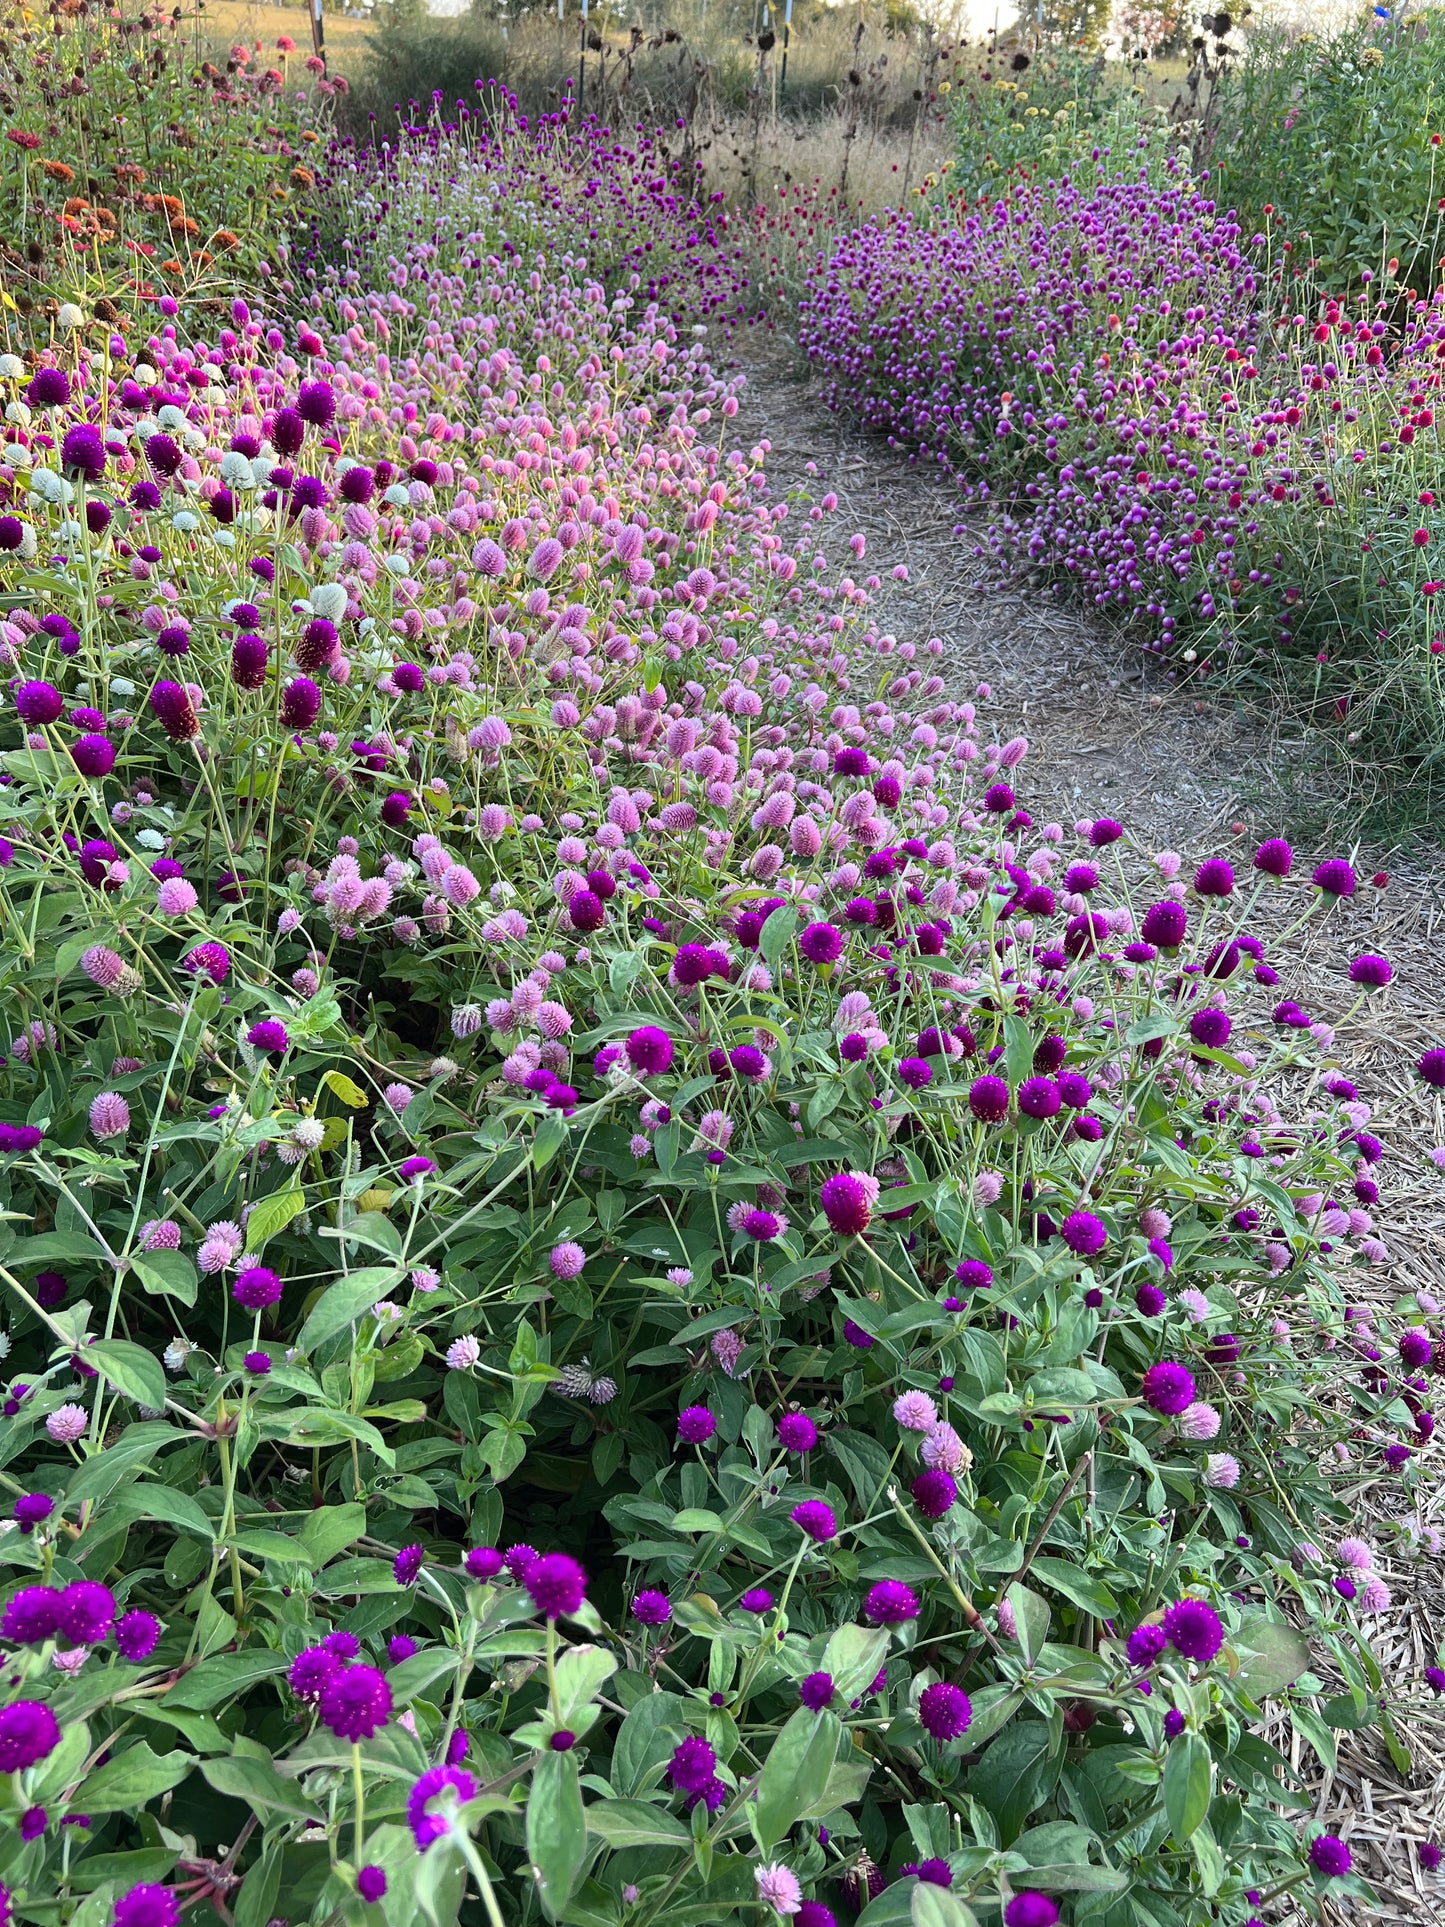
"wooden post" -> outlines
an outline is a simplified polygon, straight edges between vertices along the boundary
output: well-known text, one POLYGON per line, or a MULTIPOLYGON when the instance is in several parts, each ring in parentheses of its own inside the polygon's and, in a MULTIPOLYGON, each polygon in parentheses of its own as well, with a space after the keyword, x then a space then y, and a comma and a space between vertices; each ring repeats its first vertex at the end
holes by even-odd
POLYGON ((779 98, 785 100, 789 43, 793 0, 786 0, 784 21, 783 48, 779 86, 779 98))
POLYGON ((326 59, 324 35, 323 0, 309 0, 310 19, 314 53, 324 64, 326 59))

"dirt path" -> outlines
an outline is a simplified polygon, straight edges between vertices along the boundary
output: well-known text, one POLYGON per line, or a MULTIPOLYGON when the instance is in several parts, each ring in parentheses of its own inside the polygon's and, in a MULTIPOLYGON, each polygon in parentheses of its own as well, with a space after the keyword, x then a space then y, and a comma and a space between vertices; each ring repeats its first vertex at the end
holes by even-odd
MULTIPOLYGON (((1143 845, 1196 857, 1226 850, 1243 869, 1259 839, 1290 832, 1290 813, 1279 777, 1290 750, 1247 721, 1174 688, 1162 672, 1142 669, 1138 650, 1073 606, 990 582, 970 540, 954 536, 959 498, 948 482, 824 407, 818 383, 782 335, 742 343, 735 368, 748 376, 736 425, 745 439, 768 441, 773 493, 837 494, 848 531, 867 537, 867 567, 884 576, 899 561, 909 568, 907 585, 888 583, 884 621, 903 640, 944 639, 944 672, 957 696, 989 683, 988 719, 999 740, 1022 733, 1031 743, 1021 788, 1035 817, 1117 816, 1143 845)), ((1440 948, 1445 938, 1445 868, 1424 851, 1403 860, 1335 847, 1315 854, 1352 854, 1363 877, 1387 864, 1388 887, 1370 887, 1291 943, 1287 988, 1312 1012, 1338 1023, 1354 1003, 1347 962, 1365 949, 1390 958, 1396 980, 1341 1029, 1337 1055, 1375 1110, 1368 1128, 1386 1143, 1377 1225, 1392 1262, 1351 1274, 1386 1343, 1407 1324, 1425 1322, 1438 1337, 1445 1325, 1409 1302, 1422 1289, 1445 1303, 1445 1174, 1431 1164, 1430 1149, 1445 1142, 1445 1122, 1414 1074, 1420 1052, 1445 1040, 1440 948)), ((1408 1778, 1397 1774, 1373 1734, 1341 1732, 1337 1769, 1325 1774, 1309 1752, 1294 1758, 1318 1818, 1346 1836, 1383 1903, 1367 1917, 1391 1927, 1439 1927, 1445 1915, 1445 1876, 1425 1876, 1415 1856, 1420 1841, 1445 1841, 1445 1704, 1422 1684, 1425 1665, 1445 1664, 1445 1559, 1439 1551, 1413 1553, 1403 1525, 1445 1534, 1445 1399, 1440 1433, 1409 1482, 1382 1476, 1362 1463, 1342 1475, 1339 1495, 1379 1550, 1395 1606, 1368 1628, 1413 1765, 1408 1778)), ((1366 1914, 1326 1902, 1326 1920, 1360 1922, 1366 1914)), ((1268 941, 1270 916, 1255 919, 1268 941)))

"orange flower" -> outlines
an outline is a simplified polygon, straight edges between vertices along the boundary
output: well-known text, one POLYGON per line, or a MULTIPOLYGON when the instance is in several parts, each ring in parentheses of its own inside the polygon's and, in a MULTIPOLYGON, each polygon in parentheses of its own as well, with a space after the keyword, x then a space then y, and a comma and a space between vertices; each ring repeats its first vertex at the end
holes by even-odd
POLYGON ((299 189, 311 189, 315 184, 315 177, 309 169, 301 166, 297 166, 291 170, 290 177, 291 184, 299 189))
POLYGON ((175 259, 169 259, 160 263, 161 271, 166 274, 179 277, 184 271, 181 263, 175 259))
POLYGON ((74 178, 74 170, 64 162, 53 160, 48 160, 43 163, 43 170, 48 179, 61 184, 69 184, 74 178))
POLYGON ((240 247, 240 239, 229 230, 221 229, 212 237, 214 246, 224 252, 230 252, 240 247))

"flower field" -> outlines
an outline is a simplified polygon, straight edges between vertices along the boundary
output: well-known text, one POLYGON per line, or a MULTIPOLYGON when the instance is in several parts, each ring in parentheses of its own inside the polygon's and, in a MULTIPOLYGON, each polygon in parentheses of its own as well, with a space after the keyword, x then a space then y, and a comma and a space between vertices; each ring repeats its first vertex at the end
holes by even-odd
MULTIPOLYGON (((943 645, 890 631, 890 563, 819 501, 771 494, 763 451, 732 446, 737 384, 707 356, 751 300, 744 252, 656 145, 519 117, 497 99, 380 152, 329 147, 312 225, 218 313, 152 292, 21 339, 0 360, 0 639, 7 695, 0 746, 0 1287, 4 1300, 0 1926, 321 1923, 796 1923, 798 1927, 1183 1927, 1318 1917, 1326 1899, 1374 1905, 1347 1839, 1313 1813, 1300 1762, 1336 1763, 1337 1733, 1372 1726, 1404 1771, 1409 1724, 1445 1677, 1383 1674, 1371 1638, 1391 1609, 1379 1495, 1430 1479, 1440 1302, 1392 1287, 1376 1219, 1391 1177, 1347 1045, 1290 978, 1303 932, 1342 932, 1351 1015, 1392 982, 1365 929, 1366 878, 1345 853, 1157 851, 1118 820, 1034 821, 1027 745, 950 685, 943 645)), ((1428 1049, 1410 1099, 1439 1135, 1445 1049, 1428 1049)), ((929 444, 984 422, 965 383, 929 444)), ((1122 551, 1091 539, 1105 594, 1132 581, 1122 551)), ((1051 496, 1062 546, 1078 491, 1051 496)))

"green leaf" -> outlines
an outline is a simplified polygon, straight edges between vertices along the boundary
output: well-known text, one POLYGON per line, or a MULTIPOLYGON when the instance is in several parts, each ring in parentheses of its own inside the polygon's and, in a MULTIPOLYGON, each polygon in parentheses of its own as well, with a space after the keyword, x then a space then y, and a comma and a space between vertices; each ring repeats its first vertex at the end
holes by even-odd
POLYGON ((357 1502, 318 1508, 307 1516, 299 1535, 312 1565, 318 1569, 324 1566, 366 1532, 366 1508, 357 1502))
POLYGON ((182 1531, 192 1532, 209 1541, 216 1537, 216 1527, 195 1498, 170 1486, 148 1482, 130 1484, 110 1502, 117 1516, 148 1520, 173 1526, 182 1531))
POLYGON ((1019 1641, 1026 1660, 1031 1664, 1047 1639, 1050 1622, 1050 1609, 1046 1600, 1023 1585, 1016 1582, 1009 1585, 1006 1592, 1006 1601, 1012 1608, 1017 1628, 1019 1641))
POLYGON ((320 1809, 304 1796, 296 1784, 278 1774, 269 1758, 239 1754, 202 1761, 200 1765, 203 1776, 215 1791, 239 1800, 253 1809, 273 1809, 308 1821, 321 1819, 320 1809))
POLYGON ((393 1266, 371 1266, 345 1276, 325 1290, 307 1318, 296 1341, 296 1349, 307 1355, 358 1320, 399 1281, 401 1273, 393 1266))
POLYGON ((833 1678, 836 1692, 846 1703, 857 1698, 876 1676, 886 1659, 890 1643, 888 1627, 872 1628, 847 1623, 830 1636, 820 1668, 833 1678))
POLYGON ((197 1711, 208 1711, 244 1691, 260 1679, 287 1670, 288 1662, 283 1655, 261 1650, 250 1650, 207 1659, 184 1675, 166 1695, 162 1704, 197 1711))
POLYGON ((1177 1028, 1177 1020, 1164 1014, 1140 1018, 1125 1031, 1124 1042, 1130 1046, 1137 1046, 1170 1036, 1177 1028))
POLYGON ((1323 1766, 1330 1772, 1336 1771, 1338 1756, 1338 1745, 1329 1727, 1313 1708, 1294 1703, 1290 1710, 1293 1723, 1315 1751, 1323 1766))
POLYGON ((87 1460, 74 1472, 66 1489, 67 1504, 73 1507, 84 1501, 104 1498, 133 1470, 153 1458, 158 1451, 182 1438, 182 1432, 164 1421, 151 1420, 135 1422, 111 1445, 94 1458, 87 1460))
POLYGON ((631 1709, 619 1728, 614 1744, 611 1782, 624 1795, 639 1792, 650 1771, 661 1766, 683 1735, 683 1703, 678 1695, 665 1691, 648 1694, 631 1709))
POLYGON ((575 1754, 544 1753, 535 1769, 526 1808, 526 1852, 536 1874, 536 1891, 549 1920, 560 1921, 581 1869, 586 1850, 586 1825, 575 1754))
POLYGON ((156 1251, 131 1260, 131 1268, 147 1292, 173 1297, 188 1307, 195 1305, 198 1292, 198 1277, 194 1265, 183 1253, 176 1251, 156 1251))
POLYGON ((650 1846, 676 1846, 684 1843, 691 1837, 683 1823, 663 1808, 641 1801, 625 1799, 614 1799, 587 1806, 585 1818, 588 1831, 596 1834, 613 1850, 650 1846))
POLYGON ((6 1262, 12 1270, 28 1265, 79 1263, 99 1264, 106 1261, 105 1253, 94 1239, 78 1232, 49 1232, 18 1241, 11 1249, 6 1262))
POLYGON ((948 1889, 929 1882, 919 1881, 912 1892, 910 1914, 912 1927, 977 1927, 976 1919, 970 1908, 957 1896, 948 1889))
POLYGON ((1085 1612, 1099 1618, 1113 1617, 1120 1609, 1114 1596, 1108 1589, 1078 1566, 1060 1558, 1039 1555, 1033 1562, 1031 1571, 1044 1583, 1085 1612))
POLYGON ((1282 1622, 1269 1619, 1262 1613, 1251 1613, 1245 1617, 1238 1634, 1232 1643, 1240 1661, 1237 1680, 1256 1701, 1281 1693, 1309 1668, 1309 1645, 1304 1634, 1282 1622))
POLYGON ((305 1210, 305 1196, 300 1184, 293 1184, 283 1189, 269 1194, 255 1203, 246 1221, 246 1244, 249 1251, 260 1252, 266 1243, 305 1210))
POLYGON ((346 1074, 332 1067, 323 1073, 320 1082, 342 1102, 353 1109, 365 1108, 371 1101, 367 1092, 346 1074))
POLYGON ((674 1529, 685 1533, 720 1532, 724 1530, 724 1522, 717 1513, 705 1508, 684 1508, 675 1514, 671 1522, 674 1529))
POLYGON ((1008 1726, 991 1744, 967 1778, 967 1789, 998 1821, 1002 1843, 1007 1846, 1021 1830, 1025 1821, 1047 1798, 1057 1780, 1062 1760, 1051 1757, 1053 1743, 1049 1727, 1039 1720, 1029 1720, 1008 1726))
POLYGON ((395 1701, 399 1706, 425 1692, 438 1678, 456 1676, 460 1656, 446 1648, 433 1648, 415 1654, 391 1668, 386 1675, 395 1701))
POLYGON ((570 1648, 558 1658, 555 1668, 557 1695, 561 1724, 566 1727, 581 1709, 590 1704, 605 1681, 616 1671, 617 1661, 613 1654, 598 1646, 584 1644, 570 1648))
POLYGON ((86 1348, 86 1361, 95 1367, 117 1391, 139 1404, 154 1409, 163 1408, 166 1400, 166 1381, 161 1361, 139 1345, 128 1340, 99 1340, 86 1348))
POLYGON ((807 1809, 823 1795, 837 1752, 841 1726, 835 1714, 799 1707, 782 1729, 769 1753, 759 1780, 756 1801, 749 1812, 754 1832, 762 1852, 769 1852, 807 1809))
POLYGON ((144 1741, 113 1757, 85 1779, 73 1798, 74 1810, 93 1813, 136 1812, 148 1801, 178 1786, 196 1763, 190 1754, 177 1750, 158 1757, 144 1741))
POLYGON ((799 919, 797 910, 792 905, 786 905, 772 911, 763 923, 758 946, 765 962, 775 970, 781 957, 797 930, 799 919))
POLYGON ((1174 1837, 1182 1846, 1191 1836, 1208 1814, 1212 1785, 1212 1761, 1208 1746, 1199 1734, 1185 1731, 1171 1743, 1166 1757, 1163 1774, 1163 1791, 1166 1811, 1174 1837))
POLYGON ((234 1927, 265 1927, 274 1914, 282 1873, 282 1848, 272 1845, 246 1872, 238 1898, 232 1902, 234 1927))
POLYGON ((533 1140, 531 1155, 534 1168, 540 1172, 547 1166, 568 1141, 569 1127, 567 1120, 557 1113, 549 1111, 539 1120, 533 1140))

